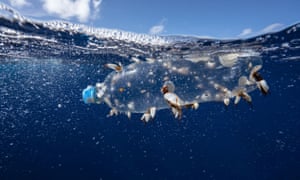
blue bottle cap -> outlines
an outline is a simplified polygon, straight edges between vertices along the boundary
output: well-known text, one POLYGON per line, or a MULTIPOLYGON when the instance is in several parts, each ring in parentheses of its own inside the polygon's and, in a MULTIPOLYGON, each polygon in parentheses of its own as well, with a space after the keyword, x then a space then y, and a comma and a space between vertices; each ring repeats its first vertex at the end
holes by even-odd
POLYGON ((88 104, 93 103, 95 103, 96 99, 96 91, 95 87, 91 86, 89 86, 83 90, 82 95, 82 96, 84 103, 88 104))

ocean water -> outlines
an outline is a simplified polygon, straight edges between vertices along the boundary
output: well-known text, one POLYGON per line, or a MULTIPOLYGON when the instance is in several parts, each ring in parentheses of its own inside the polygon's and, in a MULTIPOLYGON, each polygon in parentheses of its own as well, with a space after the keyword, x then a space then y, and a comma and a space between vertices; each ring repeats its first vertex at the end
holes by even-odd
MULTIPOLYGON (((5 5, 0 6, 0 179, 147 179, 300 179, 300 173, 300 81, 300 24, 293 25, 274 33, 266 34, 247 39, 230 40, 200 39, 196 37, 169 36, 165 37, 144 35, 114 30, 93 28, 66 22, 49 21, 45 22, 27 19, 5 5), (253 99, 252 106, 242 101, 236 106, 232 103, 226 108, 222 102, 211 102, 201 103, 198 110, 184 109, 181 120, 175 119, 169 108, 157 111, 155 120, 145 124, 140 120, 141 114, 133 113, 130 119, 124 114, 107 118, 110 109, 106 104, 94 105, 83 104, 82 91, 88 85, 103 81, 111 71, 103 66, 107 63, 121 63, 125 66, 132 63, 132 56, 144 61, 150 58, 154 60, 168 58, 175 59, 195 57, 233 49, 237 51, 245 49, 258 52, 263 62, 261 74, 270 86, 270 93, 265 97, 257 90, 249 93, 253 99)), ((216 73, 217 78, 222 78, 222 74, 216 73)))

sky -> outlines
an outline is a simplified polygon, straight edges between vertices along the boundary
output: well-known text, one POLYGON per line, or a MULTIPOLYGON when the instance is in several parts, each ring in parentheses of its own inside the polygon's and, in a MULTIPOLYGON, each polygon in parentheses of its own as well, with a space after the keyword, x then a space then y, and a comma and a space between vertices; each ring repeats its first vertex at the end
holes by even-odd
POLYGON ((2 0, 2 2, 14 8, 24 16, 39 20, 61 20, 68 21, 98 28, 105 28, 118 29, 133 32, 140 33, 164 35, 190 35, 202 37, 221 38, 246 38, 265 33, 277 31, 290 25, 300 22, 300 15, 299 10, 300 4, 300 0, 287 0, 283 1, 269 0, 252 1, 232 0, 133 0, 2 0))

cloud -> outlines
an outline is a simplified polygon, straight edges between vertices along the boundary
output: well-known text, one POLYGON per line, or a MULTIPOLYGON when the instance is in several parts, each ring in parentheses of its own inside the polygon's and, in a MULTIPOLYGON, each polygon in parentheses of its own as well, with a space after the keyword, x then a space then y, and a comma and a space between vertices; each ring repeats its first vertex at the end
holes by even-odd
POLYGON ((9 1, 11 5, 11 6, 19 8, 21 8, 25 6, 30 5, 30 3, 25 0, 9 0, 9 1))
POLYGON ((242 37, 243 37, 248 35, 252 33, 252 29, 251 28, 247 28, 245 29, 237 36, 242 37))
POLYGON ((268 26, 261 30, 262 33, 267 33, 277 31, 283 27, 283 24, 277 23, 273 23, 275 24, 272 24, 268 26))
POLYGON ((151 27, 149 31, 150 34, 158 34, 162 33, 164 29, 164 25, 156 25, 152 27, 151 27))
POLYGON ((100 10, 100 6, 102 2, 102 0, 92 0, 94 11, 94 12, 91 18, 94 20, 95 19, 96 19, 99 14, 100 10))
POLYGON ((67 19, 74 17, 78 19, 81 22, 86 22, 90 17, 92 13, 93 10, 94 12, 93 16, 97 17, 96 16, 95 13, 98 13, 102 0, 43 0, 43 7, 46 12, 59 16, 60 18, 67 19))
POLYGON ((101 4, 102 0, 93 0, 93 6, 95 9, 99 8, 100 4, 101 4))
POLYGON ((284 25, 280 23, 273 23, 258 31, 254 31, 250 28, 247 28, 242 31, 238 36, 239 37, 246 37, 250 35, 254 36, 255 35, 259 35, 268 33, 273 32, 279 31, 284 25))
POLYGON ((150 34, 159 34, 163 32, 165 28, 164 23, 166 20, 167 19, 162 19, 160 23, 151 27, 149 31, 150 34))

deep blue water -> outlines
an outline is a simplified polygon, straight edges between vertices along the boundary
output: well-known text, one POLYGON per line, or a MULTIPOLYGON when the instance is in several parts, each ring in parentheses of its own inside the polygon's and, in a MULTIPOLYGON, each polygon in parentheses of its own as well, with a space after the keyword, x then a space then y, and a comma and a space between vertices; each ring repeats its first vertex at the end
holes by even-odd
POLYGON ((67 29, 65 34, 61 33, 62 29, 52 30, 38 22, 28 21, 20 24, 18 19, 12 20, 6 16, 1 16, 0 26, 15 30, 29 36, 10 35, 1 30, 0 89, 0 179, 147 179, 300 179, 300 173, 300 93, 300 70, 299 25, 292 26, 280 32, 262 37, 271 36, 263 41, 258 36, 247 40, 227 41, 207 40, 173 37, 168 39, 177 39, 182 52, 186 53, 186 48, 201 44, 202 49, 216 49, 215 44, 232 47, 248 46, 261 51, 264 64, 261 73, 269 84, 271 93, 265 97, 258 91, 251 92, 253 107, 243 101, 236 106, 225 107, 222 103, 212 102, 200 104, 199 110, 194 111, 185 109, 181 121, 176 120, 169 109, 158 111, 154 120, 147 124, 140 121, 141 114, 133 114, 130 120, 124 115, 106 118, 110 109, 105 104, 97 105, 87 105, 82 102, 81 92, 87 85, 102 81, 110 71, 102 67, 105 63, 120 61, 124 64, 130 64, 129 59, 124 54, 130 56, 134 54, 141 58, 149 56, 158 57, 169 48, 158 48, 142 54, 126 49, 121 44, 128 44, 143 50, 148 48, 136 42, 113 40, 121 50, 117 53, 107 50, 94 50, 86 45, 91 41, 101 47, 105 47, 105 43, 112 43, 110 39, 103 39, 81 32, 77 34, 67 29), (37 40, 34 36, 57 40, 54 44, 37 40), (29 24, 40 26, 39 31, 29 24), (289 48, 282 44, 289 42, 289 48), (284 33, 294 29, 293 33, 284 33))

